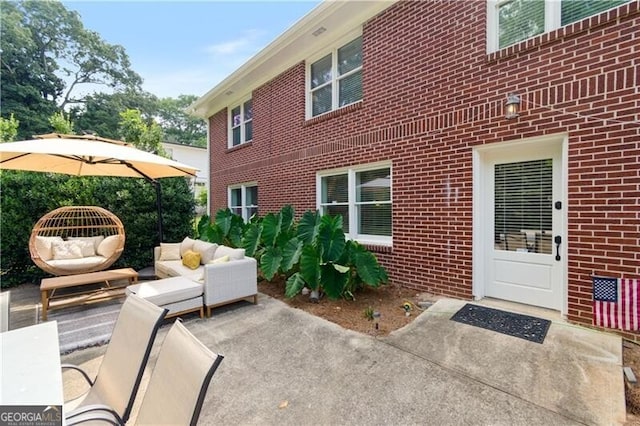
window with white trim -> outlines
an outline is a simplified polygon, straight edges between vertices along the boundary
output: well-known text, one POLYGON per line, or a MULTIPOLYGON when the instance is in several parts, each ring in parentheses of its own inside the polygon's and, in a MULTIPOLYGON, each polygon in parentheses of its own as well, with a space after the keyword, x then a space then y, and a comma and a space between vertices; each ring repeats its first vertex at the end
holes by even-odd
POLYGON ((228 146, 229 148, 237 146, 252 140, 252 118, 253 114, 252 107, 252 99, 249 99, 232 108, 229 111, 229 137, 228 146))
POLYGON ((229 209, 234 213, 242 217, 245 222, 248 222, 251 216, 258 213, 258 186, 255 184, 243 184, 229 187, 228 202, 229 200, 229 209))
POLYGON ((333 49, 328 54, 309 64, 307 75, 307 117, 311 118, 354 103, 362 100, 362 37, 360 36, 345 44, 333 49))
POLYGON ((561 27, 616 7, 632 0, 488 0, 487 6, 488 42, 487 46, 489 52, 495 51, 546 32, 549 32, 561 27))
POLYGON ((343 219, 343 229, 348 238, 354 239, 362 243, 390 245, 392 241, 392 200, 391 196, 392 182, 390 165, 381 165, 377 164, 319 173, 317 178, 318 194, 318 208, 321 214, 342 215, 343 219))

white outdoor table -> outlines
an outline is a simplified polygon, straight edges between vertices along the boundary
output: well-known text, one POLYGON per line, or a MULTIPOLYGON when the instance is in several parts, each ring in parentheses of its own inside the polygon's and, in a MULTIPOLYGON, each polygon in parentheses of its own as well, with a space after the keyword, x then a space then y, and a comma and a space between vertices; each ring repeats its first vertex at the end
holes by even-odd
POLYGON ((5 406, 24 405, 47 406, 63 406, 64 400, 57 324, 56 320, 1 333, 0 334, 0 405, 5 406))

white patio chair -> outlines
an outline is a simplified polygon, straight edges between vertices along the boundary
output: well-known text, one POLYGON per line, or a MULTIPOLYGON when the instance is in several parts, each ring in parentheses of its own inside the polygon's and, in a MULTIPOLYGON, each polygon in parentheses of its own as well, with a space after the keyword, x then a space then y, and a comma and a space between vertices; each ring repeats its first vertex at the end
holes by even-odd
MULTIPOLYGON (((212 352, 190 333, 178 319, 172 326, 163 343, 136 418, 133 424, 146 425, 196 425, 200 414, 205 395, 212 377, 224 357, 212 352)), ((85 413, 67 417, 67 425, 91 422, 119 425, 123 424, 114 411, 108 406, 88 406, 85 413)))
POLYGON ((79 367, 63 363, 63 368, 69 368, 79 371, 91 386, 88 392, 76 399, 65 402, 65 417, 71 418, 97 404, 110 406, 120 423, 125 423, 129 417, 157 332, 165 316, 168 311, 134 295, 129 295, 125 301, 115 323, 111 338, 95 379, 91 380, 86 372, 79 367))

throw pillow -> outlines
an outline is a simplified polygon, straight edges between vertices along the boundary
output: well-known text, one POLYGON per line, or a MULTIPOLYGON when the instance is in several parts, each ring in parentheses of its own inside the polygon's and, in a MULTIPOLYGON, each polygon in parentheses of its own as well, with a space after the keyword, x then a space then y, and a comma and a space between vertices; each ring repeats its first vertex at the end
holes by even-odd
POLYGON ((193 250, 193 246, 196 241, 196 240, 187 237, 181 242, 180 249, 180 254, 183 258, 186 252, 190 250, 193 250))
POLYGON ((241 248, 233 248, 225 246, 219 246, 215 254, 214 259, 216 259, 228 255, 230 260, 242 260, 245 256, 245 249, 241 248))
POLYGON ((184 253, 182 260, 183 265, 191 269, 196 269, 199 267, 201 259, 200 253, 190 250, 189 250, 184 253))
POLYGON ((51 237, 37 236, 35 238, 35 246, 36 250, 40 257, 43 261, 47 261, 53 259, 52 244, 55 241, 61 242, 64 240, 58 236, 51 237))
POLYGON ((120 235, 113 235, 105 238, 99 245, 96 251, 98 255, 108 258, 112 256, 120 244, 120 235))
POLYGON ((104 239, 105 237, 102 235, 98 236, 90 237, 70 237, 66 239, 70 241, 72 240, 85 241, 90 241, 94 246, 94 253, 98 248, 100 244, 104 239))
POLYGON ((53 241, 52 244, 53 259, 56 260, 79 259, 83 257, 82 254, 82 250, 77 242, 71 241, 53 241))
POLYGON ((175 260, 181 260, 180 251, 180 243, 160 243, 161 248, 159 261, 175 260))
POLYGON ((83 257, 88 257, 95 256, 96 252, 95 251, 94 241, 78 240, 71 240, 80 247, 82 254, 83 257))
POLYGON ((207 263, 212 264, 217 264, 229 262, 230 259, 228 255, 225 255, 225 256, 215 259, 207 263))
POLYGON ((214 256, 218 248, 218 245, 214 243, 210 243, 199 240, 196 240, 193 246, 193 251, 200 253, 201 257, 201 263, 205 264, 209 262, 214 259, 214 256))

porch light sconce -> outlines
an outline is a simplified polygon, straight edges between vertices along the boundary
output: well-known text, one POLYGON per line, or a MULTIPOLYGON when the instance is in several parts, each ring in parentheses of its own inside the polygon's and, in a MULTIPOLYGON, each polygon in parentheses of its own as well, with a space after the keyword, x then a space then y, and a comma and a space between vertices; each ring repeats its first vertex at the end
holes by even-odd
POLYGON ((507 96, 507 100, 505 104, 505 119, 513 119, 519 116, 520 99, 516 94, 511 94, 507 96))

